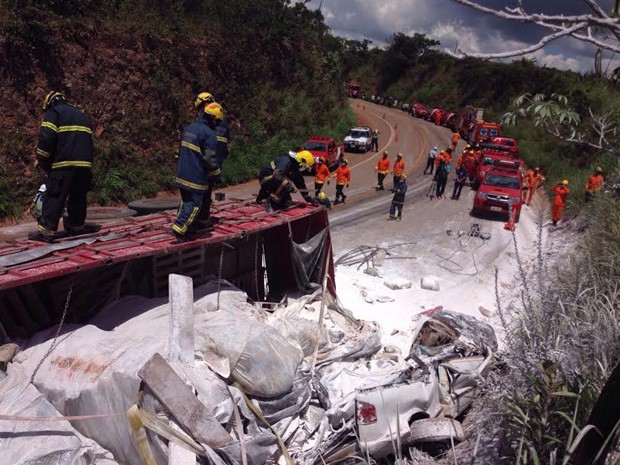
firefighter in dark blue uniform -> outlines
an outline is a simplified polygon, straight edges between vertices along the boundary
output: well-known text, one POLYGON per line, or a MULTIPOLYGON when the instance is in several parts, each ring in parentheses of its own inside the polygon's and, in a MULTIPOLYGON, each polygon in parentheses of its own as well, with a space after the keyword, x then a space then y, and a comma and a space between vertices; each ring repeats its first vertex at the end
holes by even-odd
POLYGON ((286 155, 278 157, 269 164, 262 167, 258 175, 260 187, 260 190, 256 199, 256 203, 260 203, 266 200, 265 208, 269 211, 282 209, 286 208, 292 204, 292 199, 291 194, 295 192, 299 189, 301 194, 306 201, 311 203, 315 203, 314 199, 308 193, 303 175, 303 171, 310 171, 314 163, 314 159, 312 155, 309 151, 303 150, 298 152, 291 151, 286 155))
MULTIPOLYGON (((224 111, 222 108, 216 118, 215 130, 217 142, 216 147, 216 154, 217 166, 221 169, 225 160, 228 156, 229 150, 229 127, 228 122, 224 115, 224 111)), ((198 215, 195 225, 196 229, 203 229, 208 227, 210 223, 210 208, 212 201, 212 191, 221 180, 219 176, 209 183, 209 189, 204 198, 202 207, 198 215)), ((206 104, 213 106, 214 102, 206 104)), ((215 222, 211 218, 211 223, 215 222)))
POLYGON ((85 223, 87 208, 87 192, 92 189, 93 127, 91 120, 82 110, 66 102, 65 96, 59 92, 50 92, 44 99, 43 108, 45 112, 40 128, 36 156, 36 164, 49 176, 46 182, 47 190, 41 216, 38 220, 38 230, 29 234, 29 239, 53 242, 59 222, 66 204, 68 214, 63 220, 64 228, 69 235, 75 235, 95 232, 100 229, 100 225, 85 223))
POLYGON ((221 171, 217 158, 217 147, 216 120, 224 115, 220 106, 215 101, 204 106, 204 112, 184 128, 178 154, 177 171, 175 182, 180 189, 181 200, 176 219, 171 228, 174 235, 179 239, 183 240, 197 218, 203 204, 209 204, 211 192, 214 184, 220 179, 221 171))

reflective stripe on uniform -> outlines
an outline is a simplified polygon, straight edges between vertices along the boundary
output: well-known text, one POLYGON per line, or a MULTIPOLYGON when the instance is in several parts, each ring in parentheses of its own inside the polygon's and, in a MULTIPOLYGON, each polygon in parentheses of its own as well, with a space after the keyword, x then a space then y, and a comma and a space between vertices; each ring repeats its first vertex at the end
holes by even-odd
POLYGON ((197 152, 201 154, 202 153, 200 147, 187 141, 182 141, 181 144, 181 146, 185 147, 193 151, 197 152))
POLYGON ((265 177, 261 180, 259 180, 259 184, 262 186, 264 183, 273 178, 273 175, 270 175, 265 177))
POLYGON ((390 172, 387 170, 383 171, 378 171, 378 173, 383 174, 387 174, 390 172))
POLYGON ((92 166, 92 162, 87 161, 69 160, 67 161, 62 161, 56 162, 52 164, 52 169, 66 167, 82 167, 91 168, 92 166))
POLYGON ((288 179, 284 179, 279 186, 275 191, 274 193, 275 195, 279 195, 284 187, 289 184, 290 181, 288 179))
POLYGON ((216 176, 221 174, 221 169, 219 168, 212 170, 208 172, 208 176, 216 176))
POLYGON ((75 125, 72 125, 68 126, 61 126, 57 128, 58 132, 85 132, 89 134, 92 134, 92 129, 86 126, 75 125))
POLYGON ((177 232, 181 234, 185 234, 189 225, 193 222, 198 213, 200 209, 201 208, 197 206, 193 207, 191 212, 189 216, 185 222, 180 226, 175 223, 176 224, 173 224, 171 228, 177 232))
POLYGON ((44 156, 42 157, 49 158, 50 156, 50 154, 44 150, 39 148, 36 149, 36 154, 39 155, 44 156))
POLYGON ((202 190, 206 190, 208 189, 208 185, 204 185, 191 182, 178 177, 176 177, 175 180, 176 183, 183 186, 194 189, 202 190))
POLYGON ((44 226, 40 224, 38 224, 37 227, 38 231, 44 235, 48 236, 52 236, 54 235, 56 231, 54 230, 49 229, 44 226))
POLYGON ((218 136, 220 135, 216 136, 216 138, 218 142, 222 142, 226 143, 228 142, 228 138, 224 136, 218 136))
POLYGON ((52 123, 50 122, 44 121, 41 123, 41 127, 44 127, 49 129, 55 132, 58 132, 58 127, 52 123))

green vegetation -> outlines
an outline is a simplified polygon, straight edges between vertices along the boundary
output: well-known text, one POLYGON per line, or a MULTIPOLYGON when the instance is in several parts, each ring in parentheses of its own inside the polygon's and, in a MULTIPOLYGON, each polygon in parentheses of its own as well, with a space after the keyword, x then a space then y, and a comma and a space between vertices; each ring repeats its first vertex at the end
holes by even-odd
MULTIPOLYGON (((16 194, 20 204, 27 203, 41 180, 38 173, 31 177, 23 176, 32 163, 41 99, 51 88, 65 92, 69 100, 83 107, 103 133, 96 140, 93 201, 103 205, 128 201, 172 188, 178 138, 182 126, 194 118, 193 100, 198 91, 209 90, 223 105, 232 123, 231 154, 224 167, 224 182, 240 182, 254 177, 262 163, 302 143, 310 133, 321 133, 340 138, 354 120, 343 91, 340 41, 329 35, 320 13, 282 0, 212 2, 196 0, 175 1, 75 0, 60 3, 54 0, 13 2, 0 0, 0 43, 0 61, 6 63, 0 81, 5 96, 0 104, 0 115, 9 115, 0 127, 3 148, 0 159, 6 169, 0 176, 3 183, 25 187, 16 194)), ((0 199, 0 217, 18 215, 14 194, 0 199)))

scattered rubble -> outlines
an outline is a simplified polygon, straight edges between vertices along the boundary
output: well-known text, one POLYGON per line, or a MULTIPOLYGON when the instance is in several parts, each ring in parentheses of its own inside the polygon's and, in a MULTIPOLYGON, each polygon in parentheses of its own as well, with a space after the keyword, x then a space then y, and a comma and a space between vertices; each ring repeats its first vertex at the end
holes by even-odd
MULTIPOLYGON (((392 453, 397 435, 404 451, 417 441, 443 438, 447 427, 454 429, 453 440, 462 440, 463 432, 455 418, 463 413, 479 393, 478 383, 493 367, 496 343, 492 328, 474 318, 437 308, 418 315, 409 353, 394 345, 381 345, 381 329, 376 323, 361 321, 326 295, 324 305, 321 290, 289 301, 269 312, 250 303, 246 294, 229 283, 212 281, 194 290, 194 367, 165 360, 169 327, 169 304, 163 300, 127 297, 105 308, 86 327, 65 327, 48 359, 40 367, 33 386, 26 382, 52 343, 53 329, 35 336, 9 366, 8 376, 0 380, 0 393, 6 392, 21 383, 53 416, 103 414, 110 416, 66 423, 62 444, 52 446, 56 436, 29 448, 31 462, 20 459, 22 443, 0 435, 0 446, 17 464, 44 463, 52 458, 60 465, 93 465, 140 464, 141 449, 133 439, 137 430, 129 425, 123 413, 130 410, 135 417, 179 425, 180 433, 195 453, 218 465, 257 465, 289 455, 294 462, 304 465, 368 454, 378 459, 392 453), (61 455, 60 450, 91 451, 86 459, 74 460, 78 452, 61 455)), ((156 463, 166 460, 171 442, 183 443, 165 428, 149 430, 148 421, 138 425, 156 463)), ((13 422, 11 435, 45 430, 40 424, 13 422)), ((25 415, 28 410, 17 410, 0 394, 2 411, 25 415)))
POLYGON ((440 289, 439 282, 439 278, 438 278, 434 276, 426 276, 421 279, 421 281, 420 285, 422 289, 437 291, 441 290, 440 289))

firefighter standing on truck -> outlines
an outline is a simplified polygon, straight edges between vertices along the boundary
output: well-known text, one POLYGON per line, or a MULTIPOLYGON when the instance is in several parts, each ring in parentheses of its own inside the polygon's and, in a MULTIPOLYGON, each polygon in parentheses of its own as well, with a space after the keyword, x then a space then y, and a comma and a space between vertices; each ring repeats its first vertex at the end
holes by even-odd
POLYGON ((383 183, 385 178, 389 172, 390 164, 389 155, 387 151, 384 151, 381 157, 379 158, 375 167, 375 171, 377 171, 377 183, 376 190, 384 190, 384 186, 383 183))
POLYGON ((96 232, 100 229, 100 225, 85 223, 87 208, 87 192, 92 189, 93 127, 91 120, 82 110, 68 103, 62 93, 54 91, 47 94, 43 103, 44 116, 40 126, 35 165, 39 167, 47 174, 45 200, 42 205, 42 213, 38 220, 38 229, 28 235, 29 239, 49 242, 53 241, 66 204, 68 217, 63 218, 64 229, 70 235, 76 235, 96 232))
POLYGON ((315 166, 315 197, 318 197, 323 188, 325 182, 327 181, 327 184, 329 184, 330 171, 325 162, 324 158, 319 157, 316 165, 315 166))
POLYGON ((402 153, 398 152, 397 155, 397 159, 394 163, 392 168, 393 178, 393 183, 394 187, 391 192, 394 192, 396 188, 396 184, 398 183, 399 178, 405 174, 405 165, 402 153))
POLYGON ((567 196, 570 192, 568 185, 569 184, 568 180, 564 179, 561 183, 557 184, 552 188, 554 197, 551 209, 551 217, 553 226, 557 226, 558 222, 561 218, 562 213, 565 206, 567 196))
MULTIPOLYGON (((217 135, 216 131, 217 119, 223 117, 223 111, 220 105, 214 101, 205 105, 201 106, 202 110, 195 120, 183 129, 178 155, 175 183, 179 188, 181 196, 181 200, 175 221, 171 227, 173 235, 179 240, 185 240, 187 233, 196 231, 199 226, 195 224, 201 209, 209 209, 211 201, 210 197, 214 185, 220 180, 221 168, 218 163, 217 150, 217 135)), ((203 217, 202 222, 209 219, 203 217)))
MULTIPOLYGON (((206 105, 210 107, 215 117, 216 147, 216 164, 221 170, 224 160, 228 157, 229 151, 229 139, 230 137, 228 121, 221 105, 216 102, 211 94, 207 92, 201 92, 197 96, 194 102, 194 106, 200 113, 204 113, 206 105)), ((193 224, 193 229, 204 229, 209 226, 210 214, 210 209, 212 201, 212 192, 216 185, 221 182, 221 175, 212 177, 208 185, 208 189, 203 198, 203 202, 200 210, 193 224)))
POLYGON ((458 131, 454 131, 451 137, 451 146, 453 150, 455 150, 457 145, 460 138, 460 135, 458 131))
POLYGON ((315 203, 315 201, 308 193, 303 175, 304 172, 309 172, 314 164, 314 159, 311 153, 306 150, 301 150, 297 152, 291 150, 287 154, 276 158, 269 164, 262 167, 258 176, 260 186, 260 190, 256 199, 256 203, 261 203, 265 200, 265 207, 266 211, 280 210, 288 207, 292 205, 292 198, 291 194, 297 192, 297 188, 305 200, 310 203, 315 203))
POLYGON ((596 167, 595 172, 588 177, 585 187, 585 201, 589 202, 595 195, 603 187, 604 181, 603 171, 601 167, 596 167))
POLYGON ((336 178, 336 194, 334 204, 345 203, 346 197, 347 197, 343 192, 344 187, 348 188, 351 178, 350 171, 347 160, 343 158, 340 162, 339 166, 336 170, 333 176, 336 178))

